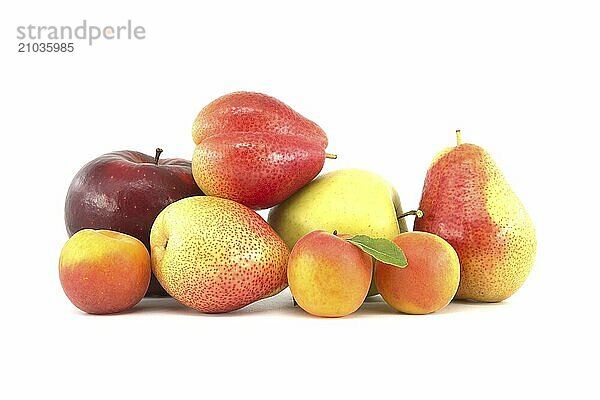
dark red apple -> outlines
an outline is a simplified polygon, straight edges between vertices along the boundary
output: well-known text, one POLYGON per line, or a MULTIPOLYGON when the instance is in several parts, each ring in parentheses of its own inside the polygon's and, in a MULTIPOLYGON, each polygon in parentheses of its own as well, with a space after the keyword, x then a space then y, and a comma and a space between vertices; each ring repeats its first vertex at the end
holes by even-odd
MULTIPOLYGON (((133 151, 117 151, 100 156, 83 166, 75 176, 68 190, 65 203, 65 222, 69 237, 81 229, 108 229, 128 234, 140 240, 150 250, 149 238, 152 225, 158 214, 168 205, 183 198, 203 194, 196 184, 192 175, 191 162, 183 159, 160 159, 161 149, 157 149, 155 157, 133 151)), ((153 275, 146 296, 168 295, 153 275)))

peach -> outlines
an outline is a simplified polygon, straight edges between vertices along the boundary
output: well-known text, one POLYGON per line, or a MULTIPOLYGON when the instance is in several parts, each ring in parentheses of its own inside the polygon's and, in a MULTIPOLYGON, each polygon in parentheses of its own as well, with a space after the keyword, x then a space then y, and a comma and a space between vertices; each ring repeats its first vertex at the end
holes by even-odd
POLYGON ((408 266, 404 268, 399 268, 377 261, 375 265, 374 277, 377 288, 385 301, 396 310, 410 314, 425 314, 434 312, 441 309, 450 303, 458 289, 460 274, 460 268, 458 255, 451 245, 439 236, 423 232, 407 232, 399 235, 393 240, 403 251, 407 259, 408 266))
POLYGON ((371 257, 360 249, 345 240, 349 235, 336 235, 322 231, 314 231, 305 235, 295 244, 289 257, 287 273, 289 286, 293 296, 300 307, 311 314, 324 317, 341 317, 352 313, 360 307, 367 295, 370 286, 373 268, 371 257))
POLYGON ((59 261, 59 278, 64 291, 71 302, 78 308, 90 314, 107 314, 121 312, 129 309, 138 303, 143 297, 149 285, 151 272, 151 262, 149 253, 143 243, 137 239, 126 234, 108 230, 99 230, 85 229, 77 232, 68 240, 62 249, 59 261))

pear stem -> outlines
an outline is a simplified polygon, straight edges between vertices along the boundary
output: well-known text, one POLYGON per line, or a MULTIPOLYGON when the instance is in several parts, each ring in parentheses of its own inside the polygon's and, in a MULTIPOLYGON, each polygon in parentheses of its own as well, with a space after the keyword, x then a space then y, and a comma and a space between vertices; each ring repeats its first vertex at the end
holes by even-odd
POLYGON ((460 129, 457 129, 456 132, 456 138, 457 146, 461 145, 462 141, 461 138, 461 134, 460 129))
POLYGON ((158 165, 159 160, 160 156, 163 151, 161 148, 156 148, 156 150, 154 160, 154 164, 157 165, 158 165))
POLYGON ((398 216, 397 219, 405 218, 406 217, 410 215, 413 215, 419 218, 423 217, 424 213, 420 210, 416 209, 418 210, 412 210, 404 213, 398 216))
POLYGON ((337 155, 336 154, 326 153, 325 156, 328 159, 337 159, 337 155))

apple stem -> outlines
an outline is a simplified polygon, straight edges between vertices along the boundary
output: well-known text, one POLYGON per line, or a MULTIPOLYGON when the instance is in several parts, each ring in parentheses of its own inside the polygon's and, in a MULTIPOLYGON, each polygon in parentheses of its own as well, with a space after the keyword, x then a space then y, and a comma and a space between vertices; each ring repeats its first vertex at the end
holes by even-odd
POLYGON ((399 219, 404 218, 410 215, 413 215, 419 218, 423 217, 424 213, 420 210, 416 209, 418 210, 413 210, 406 212, 402 214, 397 217, 399 219))
POLYGON ((461 134, 460 129, 457 129, 456 132, 456 136, 457 146, 461 145, 462 141, 461 138, 461 134))
POLYGON ((326 153, 325 156, 328 159, 337 159, 337 155, 336 154, 326 153))
POLYGON ((161 148, 156 148, 155 156, 154 160, 154 164, 157 165, 158 165, 159 160, 160 156, 163 151, 161 148))

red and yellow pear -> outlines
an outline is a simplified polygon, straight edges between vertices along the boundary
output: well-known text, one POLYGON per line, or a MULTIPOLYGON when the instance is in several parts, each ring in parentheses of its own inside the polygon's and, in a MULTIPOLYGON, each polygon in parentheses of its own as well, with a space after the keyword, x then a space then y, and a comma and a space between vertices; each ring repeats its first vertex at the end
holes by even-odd
POLYGON ((457 146, 443 151, 432 162, 426 176, 419 208, 424 212, 424 216, 415 221, 415 230, 434 233, 448 241, 456 250, 460 259, 461 277, 456 298, 488 302, 499 302, 511 296, 522 286, 529 274, 534 263, 537 243, 534 225, 527 211, 490 155, 482 148, 473 144, 462 144, 457 130, 457 146))
POLYGON ((210 196, 195 196, 178 201, 166 207, 158 216, 152 227, 150 237, 153 272, 162 286, 170 295, 183 304, 205 313, 218 313, 236 310, 258 300, 277 294, 287 286, 286 268, 289 252, 288 248, 272 229, 256 212, 234 201, 210 196))
POLYGON ((245 92, 235 92, 216 99, 202 109, 194 121, 192 135, 196 146, 192 160, 193 175, 198 185, 206 194, 231 199, 254 209, 265 209, 281 203, 314 178, 322 169, 325 158, 336 158, 324 152, 328 142, 326 134, 318 125, 304 117, 279 100, 261 93, 245 92))

